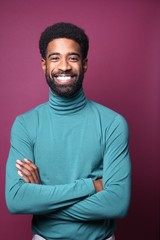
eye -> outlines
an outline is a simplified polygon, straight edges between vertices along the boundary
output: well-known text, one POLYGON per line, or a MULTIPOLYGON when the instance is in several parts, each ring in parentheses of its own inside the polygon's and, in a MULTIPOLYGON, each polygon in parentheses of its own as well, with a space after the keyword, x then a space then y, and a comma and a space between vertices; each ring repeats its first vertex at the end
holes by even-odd
POLYGON ((54 62, 57 62, 59 59, 59 57, 55 56, 56 57, 51 57, 50 60, 54 62))
POLYGON ((74 62, 75 62, 79 61, 79 57, 77 56, 70 56, 69 59, 69 61, 74 62))

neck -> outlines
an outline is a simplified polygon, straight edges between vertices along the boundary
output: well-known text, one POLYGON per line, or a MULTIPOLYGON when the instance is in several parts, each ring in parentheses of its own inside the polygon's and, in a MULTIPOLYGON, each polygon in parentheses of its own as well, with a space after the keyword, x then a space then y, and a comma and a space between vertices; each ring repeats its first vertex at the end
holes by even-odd
POLYGON ((85 96, 84 93, 83 89, 81 88, 78 92, 71 97, 70 98, 59 96, 52 92, 50 88, 49 103, 50 106, 56 114, 62 115, 66 115, 75 113, 79 111, 85 107, 87 101, 85 96))

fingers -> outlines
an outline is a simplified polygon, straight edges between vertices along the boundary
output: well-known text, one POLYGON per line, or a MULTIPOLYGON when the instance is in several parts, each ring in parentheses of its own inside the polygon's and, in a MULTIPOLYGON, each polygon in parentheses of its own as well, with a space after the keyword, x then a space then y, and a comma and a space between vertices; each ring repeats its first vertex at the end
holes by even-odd
POLYGON ((22 174, 22 173, 19 169, 18 171, 18 175, 22 178, 23 178, 24 181, 30 183, 30 182, 29 178, 22 174))
POLYGON ((33 183, 39 183, 39 179, 38 168, 30 161, 26 159, 25 158, 24 162, 19 160, 16 161, 16 166, 18 169, 19 170, 18 173, 26 182, 33 183))
POLYGON ((25 165, 27 169, 32 171, 32 168, 35 173, 37 180, 39 178, 39 174, 37 166, 31 161, 25 158, 24 157, 24 162, 27 164, 25 165))
POLYGON ((102 191, 103 190, 103 186, 102 179, 96 179, 98 180, 94 180, 93 183, 95 187, 96 192, 102 191))
POLYGON ((38 184, 40 183, 40 179, 38 169, 36 165, 31 161, 27 159, 24 159, 24 161, 18 160, 16 162, 16 166, 18 170, 18 175, 22 177, 23 178, 25 182, 38 184))

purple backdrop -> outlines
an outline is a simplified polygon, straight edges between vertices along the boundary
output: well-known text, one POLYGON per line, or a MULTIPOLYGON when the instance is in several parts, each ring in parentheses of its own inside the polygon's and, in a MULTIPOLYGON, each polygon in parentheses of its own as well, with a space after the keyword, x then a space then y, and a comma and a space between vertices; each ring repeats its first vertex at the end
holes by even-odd
POLYGON ((1 0, 0 13, 0 21, 1 25, 0 38, 1 57, 0 66, 0 127, 1 131, 0 144, 0 156, 1 160, 0 171, 0 239, 6 240, 10 239, 27 240, 31 239, 31 216, 21 215, 11 215, 6 208, 4 193, 5 177, 5 168, 9 147, 9 139, 11 126, 16 116, 43 102, 48 99, 48 89, 40 65, 40 56, 38 48, 39 33, 47 26, 60 21, 72 22, 84 28, 90 37, 89 68, 85 78, 85 90, 88 97, 117 111, 126 117, 130 128, 130 145, 132 161, 133 177, 131 207, 128 215, 125 219, 119 220, 116 235, 118 240, 133 240, 137 239, 158 240, 158 233, 159 221, 158 216, 159 178, 158 174, 159 160, 158 138, 159 134, 159 120, 160 72, 159 68, 160 58, 160 1, 152 0, 120 0, 98 0, 90 1, 83 0, 79 1, 71 0, 66 1, 52 0, 27 1, 23 0, 1 0))

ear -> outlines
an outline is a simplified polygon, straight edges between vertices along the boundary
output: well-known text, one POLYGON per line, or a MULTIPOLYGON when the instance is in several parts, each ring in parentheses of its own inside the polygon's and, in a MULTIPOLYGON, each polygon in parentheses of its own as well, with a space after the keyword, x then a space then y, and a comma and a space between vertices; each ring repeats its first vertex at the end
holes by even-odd
POLYGON ((42 57, 41 63, 42 69, 45 75, 46 69, 46 60, 43 58, 42 57))
POLYGON ((85 58, 82 63, 83 68, 84 72, 86 72, 88 68, 88 60, 89 59, 85 58))

